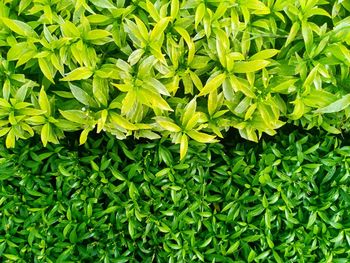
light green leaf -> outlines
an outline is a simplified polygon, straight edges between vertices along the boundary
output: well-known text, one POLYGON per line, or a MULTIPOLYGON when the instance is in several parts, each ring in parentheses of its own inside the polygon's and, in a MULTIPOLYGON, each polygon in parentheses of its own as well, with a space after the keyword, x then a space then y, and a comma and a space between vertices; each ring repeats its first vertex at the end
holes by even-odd
POLYGON ((72 122, 81 124, 85 124, 86 122, 87 115, 83 111, 77 110, 68 110, 64 111, 60 110, 59 111, 64 118, 72 122))
POLYGON ((115 124, 127 130, 136 130, 138 129, 136 125, 130 122, 126 119, 118 114, 114 112, 110 112, 110 117, 112 121, 112 124, 115 124))
POLYGON ((294 41, 295 38, 299 31, 300 27, 300 22, 294 22, 292 26, 287 39, 285 43, 285 47, 289 45, 292 41, 294 41))
POLYGON ((183 127, 186 127, 191 118, 194 116, 196 109, 197 105, 196 100, 196 98, 193 98, 186 106, 184 110, 184 112, 182 116, 181 122, 183 127))
POLYGON ((216 142, 215 138, 216 136, 209 135, 204 133, 193 130, 187 132, 188 136, 197 141, 201 143, 211 143, 216 142))
POLYGON ((92 100, 90 96, 82 89, 70 83, 69 82, 69 86, 70 88, 72 93, 77 100, 81 103, 85 105, 89 105, 92 104, 92 100))
POLYGON ((47 143, 49 139, 51 131, 51 127, 49 123, 45 123, 42 128, 41 133, 41 140, 45 148, 47 145, 47 143))
POLYGON ((150 39, 151 41, 155 41, 161 37, 163 33, 171 19, 172 18, 167 17, 159 20, 159 21, 155 26, 152 31, 150 35, 150 39))
POLYGON ((39 98, 38 103, 39 101, 40 108, 46 112, 45 116, 50 116, 51 114, 51 110, 50 103, 49 101, 46 93, 44 87, 42 87, 39 94, 39 98))
POLYGON ((79 142, 81 146, 82 145, 87 141, 88 135, 91 130, 89 129, 84 129, 81 133, 79 138, 79 142))
POLYGON ((97 7, 105 9, 112 9, 112 10, 116 8, 109 0, 95 0, 91 3, 97 7))
POLYGON ((96 40, 105 38, 110 36, 112 34, 109 31, 100 29, 94 29, 96 30, 92 30, 88 32, 86 36, 86 40, 96 40))
POLYGON ((260 70, 264 68, 270 64, 270 62, 265 60, 253 60, 255 61, 239 62, 235 62, 233 69, 233 72, 236 73, 247 73, 254 72, 260 70))
POLYGON ((319 109, 314 112, 316 113, 332 113, 341 111, 348 107, 350 104, 350 94, 347 94, 340 99, 332 103, 325 107, 319 109))
POLYGON ((48 80, 54 84, 53 75, 53 71, 52 67, 50 63, 49 64, 47 60, 44 56, 43 58, 38 58, 38 60, 40 68, 44 75, 48 80))
POLYGON ((2 17, 0 17, 0 21, 6 25, 9 29, 18 34, 22 36, 31 37, 37 37, 37 35, 31 26, 21 21, 17 20, 13 20, 8 18, 2 17))
POLYGON ((313 33, 311 28, 308 22, 304 21, 302 23, 302 34, 304 39, 306 50, 309 54, 310 53, 313 45, 313 33))
POLYGON ((154 21, 158 22, 160 19, 159 15, 157 10, 150 0, 146 0, 146 8, 149 14, 152 18, 154 21))
POLYGON ((184 134, 181 136, 180 147, 180 160, 183 160, 187 153, 188 147, 188 138, 186 134, 184 134))
POLYGON ((188 55, 187 64, 190 64, 193 60, 195 53, 195 47, 194 43, 186 29, 183 28, 178 26, 175 26, 174 28, 181 36, 185 41, 188 47, 188 55))
POLYGON ((196 30, 199 24, 202 20, 205 14, 206 10, 205 4, 201 2, 197 7, 196 9, 195 16, 195 26, 196 30))
POLYGON ((157 123, 164 129, 171 132, 180 132, 181 130, 182 129, 169 118, 165 117, 161 117, 159 116, 155 118, 157 123))
POLYGON ((259 52, 258 52, 252 56, 251 56, 250 60, 263 60, 268 59, 274 56, 279 53, 279 50, 275 49, 265 49, 267 50, 263 50, 259 52))
POLYGON ((172 0, 171 3, 171 9, 170 7, 171 12, 170 12, 172 20, 174 20, 176 18, 179 11, 179 7, 180 5, 179 0, 172 0))
POLYGON ((75 69, 69 73, 63 78, 62 77, 61 81, 70 81, 81 80, 90 78, 93 74, 93 70, 91 68, 85 67, 81 67, 75 69))
POLYGON ((69 21, 70 20, 65 20, 63 24, 61 24, 61 30, 64 37, 67 37, 76 38, 80 37, 80 33, 81 34, 79 30, 76 26, 76 25, 69 21))
POLYGON ((12 128, 8 131, 7 135, 5 145, 6 143, 6 148, 14 148, 15 146, 16 139, 15 132, 13 128, 12 128))
POLYGON ((214 90, 221 86, 224 81, 226 77, 226 74, 224 73, 222 73, 210 79, 206 84, 201 91, 200 90, 199 96, 203 96, 208 94, 214 90))
POLYGON ((290 116, 291 119, 294 120, 300 119, 304 114, 305 112, 305 106, 301 98, 297 98, 293 103, 295 104, 294 109, 291 115, 290 116))
POLYGON ((109 94, 108 81, 105 79, 100 78, 96 76, 94 76, 93 81, 93 94, 97 101, 103 105, 103 106, 107 106, 108 104, 108 96, 109 94))

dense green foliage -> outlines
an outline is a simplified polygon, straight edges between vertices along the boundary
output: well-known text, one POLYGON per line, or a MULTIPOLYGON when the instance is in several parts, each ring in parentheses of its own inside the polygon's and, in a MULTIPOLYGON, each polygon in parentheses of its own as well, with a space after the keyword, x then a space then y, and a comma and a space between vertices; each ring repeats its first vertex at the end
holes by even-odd
POLYGON ((242 143, 224 148, 221 144, 206 145, 190 142, 188 156, 179 163, 178 146, 168 141, 141 144, 131 147, 116 139, 104 137, 89 138, 84 146, 78 147, 78 141, 68 141, 64 147, 48 144, 47 149, 37 144, 38 137, 27 141, 20 141, 13 150, 6 150, 2 141, 0 152, 0 256, 3 262, 198 262, 348 262, 350 255, 350 176, 349 172, 350 146, 344 146, 340 139, 323 134, 312 136, 295 132, 289 135, 277 135, 273 141, 263 142, 257 145, 242 143))
POLYGON ((131 135, 153 139, 170 136, 173 142, 181 145, 181 158, 185 156, 189 139, 207 143, 215 141, 215 137, 224 137, 226 131, 232 127, 238 129, 242 137, 256 142, 264 132, 271 135, 287 121, 298 123, 308 128, 321 127, 332 133, 340 133, 341 129, 348 128, 347 118, 349 114, 350 97, 348 93, 350 56, 348 45, 350 41, 350 5, 348 1, 307 0, 211 0, 205 1, 177 0, 0 0, 0 136, 6 136, 6 147, 14 147, 16 139, 26 139, 38 132, 44 145, 48 142, 58 143, 66 131, 81 131, 80 143, 84 143, 92 130, 104 131, 121 139, 131 135))

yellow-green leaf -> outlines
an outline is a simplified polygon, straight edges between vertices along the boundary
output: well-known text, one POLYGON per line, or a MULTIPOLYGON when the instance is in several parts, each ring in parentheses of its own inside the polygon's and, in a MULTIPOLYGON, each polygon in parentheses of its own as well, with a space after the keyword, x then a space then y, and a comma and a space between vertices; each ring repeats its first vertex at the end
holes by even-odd
POLYGON ((186 134, 184 134, 181 136, 180 149, 180 160, 182 160, 186 155, 188 148, 188 138, 186 134))
POLYGON ((189 136, 196 141, 200 142, 201 143, 211 143, 216 142, 215 138, 216 136, 209 135, 205 133, 200 132, 193 130, 187 132, 188 136, 189 136))
POLYGON ((78 80, 87 79, 93 75, 93 70, 87 67, 81 67, 75 69, 69 73, 63 78, 62 77, 61 81, 73 81, 78 80))
POLYGON ((279 50, 275 49, 265 49, 267 50, 263 50, 258 52, 251 57, 250 60, 263 60, 268 59, 274 56, 279 53, 279 50))
POLYGON ((16 139, 14 129, 12 128, 8 131, 7 135, 5 145, 6 143, 6 148, 13 148, 15 147, 15 143, 16 139))
POLYGON ((126 119, 118 114, 113 112, 111 112, 110 115, 112 122, 112 124, 116 124, 121 127, 127 130, 136 130, 138 129, 136 125, 130 122, 126 119))
POLYGON ((253 60, 255 61, 251 61, 241 62, 242 61, 235 62, 233 69, 233 72, 236 73, 247 73, 254 72, 260 70, 264 68, 270 64, 270 62, 266 60, 253 60))
POLYGON ((31 26, 21 21, 17 20, 15 20, 3 17, 0 17, 0 21, 2 21, 9 29, 18 34, 23 36, 30 37, 36 37, 37 35, 31 26))
POLYGON ((45 57, 42 58, 38 58, 39 66, 41 70, 44 75, 50 82, 54 83, 53 77, 54 77, 52 72, 53 72, 51 64, 50 65, 45 57))
POLYGON ((85 129, 81 132, 79 140, 80 145, 84 144, 87 140, 89 132, 92 130, 89 129, 85 129))
POLYGON ((41 109, 45 111, 47 116, 50 116, 51 114, 51 110, 50 103, 49 101, 46 93, 44 87, 42 87, 39 94, 39 99, 38 101, 41 109))
POLYGON ((192 118, 195 113, 197 105, 196 100, 196 98, 194 98, 187 104, 184 110, 184 112, 182 116, 182 126, 185 127, 188 123, 191 118, 192 118))
POLYGON ((182 129, 169 118, 163 117, 158 116, 160 117, 156 117, 156 122, 164 129, 171 132, 180 132, 181 130, 182 129))
POLYGON ((152 31, 150 35, 150 39, 151 41, 155 41, 155 40, 160 38, 162 35, 168 24, 170 20, 170 18, 168 17, 164 18, 162 18, 155 26, 152 31))
POLYGON ((49 123, 47 123, 43 125, 41 132, 41 140, 44 146, 45 147, 46 147, 48 140, 48 139, 50 136, 51 128, 49 123))
POLYGON ((208 94, 214 90, 221 86, 224 81, 226 77, 226 74, 224 73, 222 73, 210 79, 206 84, 201 91, 200 90, 199 96, 207 95, 208 94))

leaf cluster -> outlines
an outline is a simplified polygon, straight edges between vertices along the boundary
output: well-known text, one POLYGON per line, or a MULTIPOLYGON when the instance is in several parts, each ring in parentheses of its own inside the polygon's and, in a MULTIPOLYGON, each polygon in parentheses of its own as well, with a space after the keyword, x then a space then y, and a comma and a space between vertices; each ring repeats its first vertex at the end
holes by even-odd
POLYGON ((0 155, 0 257, 5 262, 197 262, 347 262, 350 256, 350 210, 349 166, 350 148, 337 138, 322 134, 303 134, 295 132, 288 135, 277 135, 274 140, 251 146, 243 142, 229 148, 217 143, 208 146, 190 141, 188 148, 188 155, 179 162, 178 145, 172 145, 170 141, 134 144, 131 140, 125 143, 110 136, 91 138, 81 147, 78 141, 71 140, 60 146, 50 144, 45 148, 36 142, 40 140, 36 135, 32 140, 20 141, 14 149, 6 150, 2 141, 0 155))
POLYGON ((249 0, 245 1, 141 0, 51 1, 37 0, 0 1, 0 136, 6 136, 7 147, 13 147, 17 139, 26 139, 40 133, 44 146, 48 142, 57 143, 64 138, 65 132, 81 131, 80 144, 85 143, 91 131, 104 131, 121 139, 131 136, 151 139, 171 137, 173 142, 181 145, 181 157, 185 156, 189 140, 207 143, 216 141, 215 137, 222 138, 230 128, 237 128, 243 138, 257 142, 264 132, 273 136, 277 129, 287 122, 294 122, 308 128, 318 126, 332 133, 340 133, 343 128, 347 130, 350 100, 348 92, 350 56, 348 47, 350 40, 349 14, 350 6, 347 1, 305 0, 249 0))

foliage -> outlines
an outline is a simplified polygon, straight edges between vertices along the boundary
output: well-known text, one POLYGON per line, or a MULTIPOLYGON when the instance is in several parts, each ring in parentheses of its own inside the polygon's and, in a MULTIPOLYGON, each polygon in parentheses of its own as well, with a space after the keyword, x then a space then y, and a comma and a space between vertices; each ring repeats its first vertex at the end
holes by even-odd
POLYGON ((189 139, 207 143, 216 141, 215 137, 224 137, 227 130, 232 127, 238 129, 242 137, 256 142, 264 132, 271 135, 288 120, 310 128, 318 126, 332 133, 340 133, 341 129, 349 127, 348 118, 350 101, 348 93, 350 56, 348 46, 350 42, 349 1, 305 0, 249 0, 245 1, 143 0, 76 0, 0 0, 0 136, 6 136, 6 147, 14 147, 16 139, 26 139, 40 133, 43 144, 59 142, 67 131, 81 131, 80 143, 84 144, 90 131, 104 131, 121 139, 131 135, 153 139, 170 136, 174 143, 181 144, 181 157, 185 156, 189 139))
POLYGON ((322 134, 307 135, 294 132, 289 135, 277 135, 275 140, 253 145, 242 143, 226 148, 220 144, 204 145, 190 141, 187 156, 179 163, 178 145, 169 146, 169 140, 127 146, 124 142, 111 137, 102 136, 88 139, 86 145, 78 147, 78 141, 70 140, 65 145, 56 146, 49 143, 45 149, 38 142, 37 136, 27 141, 20 141, 13 150, 0 149, 0 254, 3 262, 216 262, 347 262, 350 257, 350 224, 349 212, 350 207, 349 168, 350 148, 334 137, 322 134))

